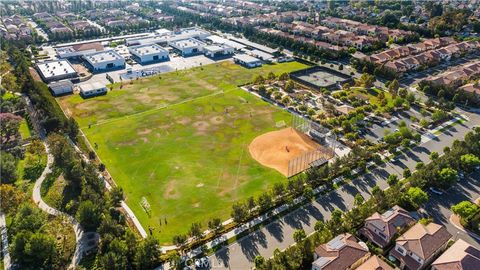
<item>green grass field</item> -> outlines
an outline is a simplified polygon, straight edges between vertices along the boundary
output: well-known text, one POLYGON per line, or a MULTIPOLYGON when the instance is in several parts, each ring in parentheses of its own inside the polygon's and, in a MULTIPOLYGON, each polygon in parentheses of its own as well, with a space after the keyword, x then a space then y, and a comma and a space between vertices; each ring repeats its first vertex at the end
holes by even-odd
POLYGON ((128 203, 146 230, 151 226, 162 244, 170 244, 173 235, 187 232, 192 222, 201 222, 206 229, 207 220, 220 216, 224 221, 230 217, 231 205, 236 201, 259 195, 275 182, 285 180, 284 176, 272 169, 264 167, 250 157, 247 146, 258 135, 277 129, 276 123, 282 120, 289 123, 290 114, 240 89, 236 85, 247 83, 257 74, 266 75, 270 70, 278 74, 306 67, 296 62, 264 66, 256 69, 246 69, 228 61, 185 72, 173 72, 127 84, 121 88, 119 84, 105 96, 84 100, 77 96, 62 97, 58 102, 76 118, 91 144, 98 144, 97 153, 117 183, 124 189, 128 203), (151 208, 148 215, 141 206, 142 198, 146 198, 151 208))

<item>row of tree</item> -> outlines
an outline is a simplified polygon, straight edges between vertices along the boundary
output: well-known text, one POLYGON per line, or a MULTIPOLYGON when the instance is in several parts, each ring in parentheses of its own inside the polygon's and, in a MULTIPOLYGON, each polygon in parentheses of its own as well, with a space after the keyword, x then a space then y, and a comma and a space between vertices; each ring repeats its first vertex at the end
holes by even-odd
MULTIPOLYGON (((371 199, 365 200, 359 193, 355 196, 353 209, 347 212, 342 212, 336 208, 332 213, 330 220, 325 222, 320 220, 315 223, 315 232, 308 238, 303 230, 299 230, 294 233, 294 238, 297 244, 288 248, 284 251, 275 250, 273 258, 266 259, 259 255, 255 259, 255 269, 310 269, 313 261, 313 252, 316 246, 327 242, 336 235, 347 232, 355 234, 362 225, 364 220, 375 212, 382 213, 394 205, 399 205, 410 210, 417 209, 428 200, 428 194, 423 190, 431 186, 437 186, 438 174, 442 174, 443 168, 451 168, 447 166, 448 162, 455 160, 454 168, 461 168, 467 172, 473 170, 479 163, 478 156, 480 152, 480 128, 467 134, 464 141, 455 141, 451 149, 447 147, 444 151, 445 155, 433 159, 431 163, 425 166, 420 166, 414 174, 405 173, 406 179, 398 182, 398 176, 389 176, 390 189, 382 190, 377 186, 373 188, 371 199)), ((464 216, 478 216, 478 207, 468 203, 461 203, 453 208, 454 212, 464 216)), ((444 174, 451 175, 450 171, 444 174)), ((454 183, 449 181, 450 186, 454 183)))

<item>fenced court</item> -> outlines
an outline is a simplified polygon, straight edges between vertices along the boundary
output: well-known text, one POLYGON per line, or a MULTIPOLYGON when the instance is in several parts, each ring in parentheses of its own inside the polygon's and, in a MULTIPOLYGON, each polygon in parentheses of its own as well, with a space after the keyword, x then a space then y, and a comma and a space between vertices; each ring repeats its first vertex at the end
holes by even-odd
POLYGON ((297 71, 290 73, 290 77, 294 80, 302 84, 317 90, 321 88, 332 89, 339 84, 343 84, 352 80, 352 77, 348 75, 335 70, 324 67, 318 66, 313 67, 297 71))

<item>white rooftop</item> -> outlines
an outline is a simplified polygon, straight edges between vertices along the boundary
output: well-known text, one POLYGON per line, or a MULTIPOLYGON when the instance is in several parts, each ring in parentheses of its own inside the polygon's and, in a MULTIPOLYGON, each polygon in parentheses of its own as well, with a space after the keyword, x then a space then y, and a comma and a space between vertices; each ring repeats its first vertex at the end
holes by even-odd
POLYGON ((155 54, 164 53, 168 53, 168 51, 162 47, 156 44, 150 44, 148 45, 141 45, 137 46, 129 47, 129 51, 133 54, 137 55, 138 56, 142 56, 155 54))
POLYGON ((40 63, 37 64, 37 67, 42 74, 46 79, 63 75, 69 74, 76 73, 76 72, 70 63, 66 60, 57 60, 55 61, 51 61, 40 63))
POLYGON ((204 47, 204 50, 214 52, 219 52, 224 50, 225 49, 231 48, 229 46, 225 45, 209 45, 204 47))
POLYGON ((107 51, 103 51, 90 54, 84 56, 86 60, 92 63, 108 62, 115 61, 121 59, 123 59, 123 57, 113 50, 109 50, 107 51))
POLYGON ((80 85, 79 85, 81 93, 82 92, 87 92, 93 90, 104 88, 106 87, 105 85, 99 82, 91 82, 93 83, 88 83, 80 85))
POLYGON ((245 48, 246 46, 237 42, 221 37, 217 35, 212 35, 206 38, 216 44, 224 44, 234 48, 237 50, 239 50, 245 48))
POLYGON ((260 61, 260 60, 254 57, 244 54, 239 54, 232 57, 235 59, 237 59, 245 63, 249 63, 256 62, 260 61))
POLYGON ((171 42, 170 45, 180 49, 192 47, 203 46, 207 44, 193 38, 187 38, 189 39, 185 39, 171 42))
POLYGON ((257 57, 259 57, 263 59, 264 60, 269 60, 274 58, 274 56, 268 53, 266 53, 262 51, 255 49, 256 50, 252 50, 251 53, 252 54, 257 57))

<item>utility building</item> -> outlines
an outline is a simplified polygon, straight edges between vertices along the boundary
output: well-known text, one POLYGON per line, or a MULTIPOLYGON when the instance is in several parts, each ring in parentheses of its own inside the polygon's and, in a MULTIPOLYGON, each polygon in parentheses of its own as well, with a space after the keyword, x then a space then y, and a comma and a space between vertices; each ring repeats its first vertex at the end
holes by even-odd
POLYGON ((75 78, 78 76, 77 73, 72 66, 67 60, 58 60, 54 61, 49 61, 36 64, 36 68, 44 82, 48 83, 54 81, 62 80, 71 78, 75 78))
POLYGON ((160 46, 156 44, 152 44, 150 45, 141 45, 137 46, 129 47, 129 51, 137 62, 141 64, 153 63, 154 62, 164 61, 169 59, 169 54, 167 50, 160 46))
POLYGON ((204 47, 204 54, 208 57, 212 58, 228 56, 233 54, 235 49, 227 45, 209 45, 204 47))
POLYGON ((108 51, 104 51, 86 55, 83 57, 87 63, 92 72, 100 72, 112 70, 125 68, 125 59, 114 50, 110 50, 108 51))
POLYGON ((65 80, 63 81, 54 82, 49 84, 48 85, 48 86, 54 96, 57 96, 69 94, 73 93, 73 83, 69 80, 65 80))
POLYGON ((239 54, 232 57, 234 58, 234 62, 243 66, 250 68, 258 67, 262 65, 262 61, 254 57, 244 54, 239 54))
POLYGON ((170 42, 169 41, 169 45, 179 52, 183 56, 189 56, 198 54, 203 52, 203 50, 206 45, 205 43, 193 38, 189 38, 187 39, 170 42))
POLYGON ((98 82, 93 82, 95 83, 91 83, 83 84, 79 86, 80 90, 80 94, 83 98, 87 98, 100 95, 103 95, 107 93, 107 89, 106 86, 98 82))

